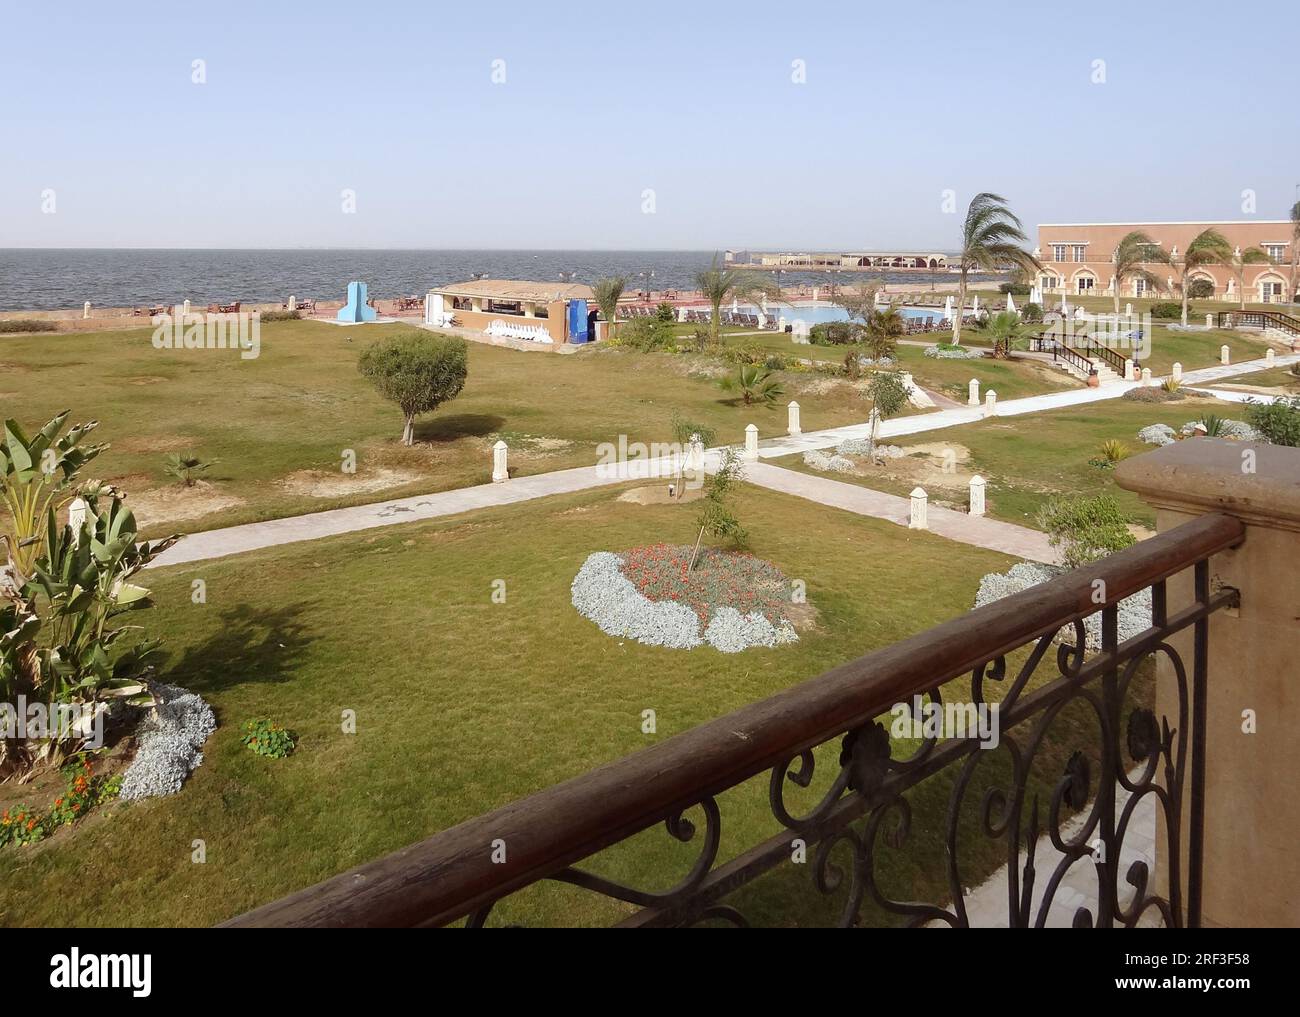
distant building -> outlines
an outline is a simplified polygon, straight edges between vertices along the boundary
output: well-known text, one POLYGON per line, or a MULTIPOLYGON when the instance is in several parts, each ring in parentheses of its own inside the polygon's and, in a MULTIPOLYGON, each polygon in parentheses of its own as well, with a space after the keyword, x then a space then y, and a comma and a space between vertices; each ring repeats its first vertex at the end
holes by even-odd
POLYGON ((756 252, 750 255, 750 263, 762 267, 818 270, 833 269, 946 269, 948 264, 947 255, 935 252, 756 252))
MULTIPOLYGON (((1288 302, 1293 224, 1289 221, 1254 221, 1040 224, 1037 256, 1044 267, 1037 279, 1044 292, 1067 293, 1074 295, 1114 295, 1113 254, 1121 239, 1131 231, 1141 231, 1176 260, 1198 234, 1211 227, 1221 233, 1238 252, 1258 246, 1270 257, 1270 263, 1246 265, 1243 282, 1247 301, 1265 303, 1288 302)), ((1209 266, 1194 270, 1188 280, 1205 280, 1213 286, 1215 300, 1240 300, 1235 274, 1228 266, 1209 266)), ((1178 267, 1155 262, 1146 268, 1163 282, 1162 292, 1173 295, 1180 276, 1178 267)), ((1145 280, 1129 278, 1122 284, 1120 297, 1149 297, 1145 280)))
POLYGON ((500 321, 544 329, 554 344, 586 341, 588 337, 589 315, 594 308, 594 294, 592 288, 583 284, 511 280, 478 280, 452 284, 431 290, 426 300, 426 323, 436 323, 446 314, 451 313, 460 326, 482 332, 494 322, 500 321))

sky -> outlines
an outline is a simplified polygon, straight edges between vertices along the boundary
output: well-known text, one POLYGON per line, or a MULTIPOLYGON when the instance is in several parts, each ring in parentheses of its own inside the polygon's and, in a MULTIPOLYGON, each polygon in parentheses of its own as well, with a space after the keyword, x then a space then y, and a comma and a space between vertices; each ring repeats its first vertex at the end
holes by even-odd
POLYGON ((927 2, 518 2, 116 3, 6 3, 0 78, 0 247, 694 249, 953 249, 966 203, 982 189, 1001 193, 1030 228, 1038 222, 1285 219, 1300 182, 1294 63, 1280 53, 1294 18, 1294 0, 1256 0, 1234 28, 1230 5, 1188 2, 1082 4, 927 2))

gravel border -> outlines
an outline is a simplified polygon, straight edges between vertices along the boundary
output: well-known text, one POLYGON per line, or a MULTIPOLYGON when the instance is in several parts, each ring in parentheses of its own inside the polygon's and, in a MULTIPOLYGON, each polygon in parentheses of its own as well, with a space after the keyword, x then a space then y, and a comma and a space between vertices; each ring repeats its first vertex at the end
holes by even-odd
POLYGON ((179 687, 152 682, 149 687, 156 700, 155 706, 149 710, 136 732, 138 743, 135 756, 123 776, 120 798, 128 800, 167 796, 179 791, 185 780, 203 761, 202 747, 216 727, 215 715, 210 707, 198 694, 179 687))
POLYGON ((788 619, 775 627, 761 612, 742 613, 733 607, 725 606, 715 609, 703 634, 697 614, 684 604, 653 601, 643 595, 622 572, 624 558, 616 553, 600 551, 588 557, 571 583, 571 601, 580 614, 592 621, 607 635, 631 638, 645 644, 680 649, 688 649, 707 644, 724 653, 733 653, 757 646, 773 647, 797 641, 798 636, 788 619))

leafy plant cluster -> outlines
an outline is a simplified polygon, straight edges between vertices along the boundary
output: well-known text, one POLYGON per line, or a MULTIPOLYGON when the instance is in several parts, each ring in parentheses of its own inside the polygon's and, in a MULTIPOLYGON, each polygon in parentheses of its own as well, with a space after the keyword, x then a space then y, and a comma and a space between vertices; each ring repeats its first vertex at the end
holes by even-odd
POLYGON ((98 805, 118 797, 121 785, 121 775, 107 777, 94 775, 89 759, 82 755, 71 760, 61 769, 65 780, 65 789, 44 812, 37 811, 24 804, 3 810, 0 814, 0 848, 13 844, 24 845, 43 840, 61 827, 73 824, 98 805))
POLYGON ((1272 444, 1291 447, 1300 447, 1300 396, 1281 396, 1268 403, 1253 401, 1247 405, 1245 413, 1247 422, 1258 431, 1272 444))
POLYGON ((258 755, 279 759, 285 758, 293 752, 297 744, 298 736, 290 730, 268 718, 259 718, 246 722, 243 728, 245 732, 242 743, 258 755))
POLYGON ((1092 562, 1132 545, 1136 540, 1127 528, 1129 522, 1113 495, 1104 494, 1092 497, 1059 497, 1050 501, 1039 510, 1038 525, 1048 533, 1051 546, 1061 548, 1063 561, 1068 567, 1075 567, 1092 562))
POLYGON ((8 334, 38 332, 50 332, 57 331, 58 327, 56 321, 41 319, 0 319, 0 334, 8 334))

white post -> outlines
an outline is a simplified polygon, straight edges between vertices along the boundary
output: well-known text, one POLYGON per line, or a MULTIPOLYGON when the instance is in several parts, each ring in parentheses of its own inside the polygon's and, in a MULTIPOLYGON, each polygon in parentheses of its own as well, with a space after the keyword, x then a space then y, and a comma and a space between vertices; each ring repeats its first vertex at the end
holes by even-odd
POLYGON ((91 301, 85 301, 83 305, 83 319, 89 319, 91 315, 91 301))
POLYGON ((697 434, 692 434, 688 447, 687 467, 690 472, 697 475, 702 471, 704 463, 704 449, 701 437, 697 434))
POLYGON ((1205 316, 1206 328, 1209 329, 1213 327, 1213 314, 1208 312, 1205 316))
POLYGON ((986 393, 983 416, 988 417, 995 416, 997 411, 996 408, 996 391, 991 389, 986 393))
POLYGON ((980 405, 980 383, 978 379, 972 378, 968 384, 968 406, 977 407, 980 405))
POLYGON ((777 328, 780 333, 784 334, 787 322, 783 315, 779 315, 777 319, 777 328))
POLYGON ((818 287, 814 286, 812 290, 812 299, 815 303, 818 299, 818 295, 819 291, 818 287))
POLYGON ((1275 356, 1275 350, 1271 347, 1266 350, 1264 360, 1270 365, 1274 362, 1275 356))
POLYGON ((972 312, 978 316, 979 304, 979 298, 977 294, 973 297, 972 308, 972 312))
POLYGON ((1181 382, 1182 378, 1182 366, 1180 362, 1175 362, 1172 366, 1171 376, 1174 381, 1181 382))
POLYGON ((985 496, 986 482, 980 475, 974 475, 969 482, 969 515, 974 516, 983 516, 985 512, 985 496))
POLYGON ((296 296, 292 294, 288 297, 287 309, 290 313, 296 310, 296 296))
POLYGON ((919 485, 910 492, 910 508, 909 529, 928 529, 927 514, 927 494, 919 485))
POLYGON ((743 458, 749 460, 758 460, 758 430, 757 426, 751 423, 745 427, 745 443, 744 447, 743 458))
POLYGON ((1134 361, 1130 358, 1126 358, 1124 364, 1124 381, 1132 381, 1136 380, 1134 361))
POLYGON ((1230 350, 1228 345, 1225 344, 1221 346, 1220 354, 1221 365, 1228 365, 1230 362, 1230 350))
POLYGON ((800 407, 798 401, 791 401, 788 405, 788 434, 791 436, 797 436, 801 435, 800 407))
POLYGON ((1133 313, 1133 306, 1131 302, 1125 305, 1125 317, 1131 317, 1133 313))
POLYGON ((1144 387, 1151 387, 1153 383, 1152 380, 1152 373, 1150 368, 1144 367, 1141 372, 1141 385, 1144 387))
POLYGON ((497 483, 508 481, 509 477, 507 464, 508 446, 503 440, 498 440, 493 447, 493 465, 492 482, 497 483))
POLYGON ((191 302, 188 298, 183 301, 183 315, 188 316, 191 312, 191 302))

